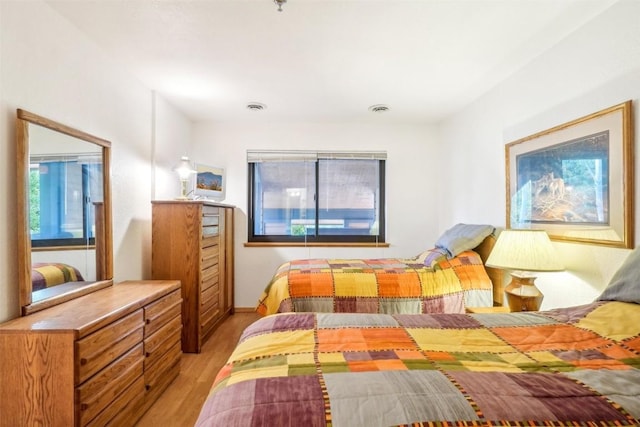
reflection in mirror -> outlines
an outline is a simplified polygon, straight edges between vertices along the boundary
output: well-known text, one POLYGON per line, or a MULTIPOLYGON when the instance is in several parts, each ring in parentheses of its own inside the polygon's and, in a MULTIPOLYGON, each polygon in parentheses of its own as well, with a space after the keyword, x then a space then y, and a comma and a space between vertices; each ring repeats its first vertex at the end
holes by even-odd
POLYGON ((109 174, 110 142, 22 110, 18 110, 17 130, 18 162, 19 265, 20 299, 23 315, 43 309, 112 284, 112 258, 109 174))

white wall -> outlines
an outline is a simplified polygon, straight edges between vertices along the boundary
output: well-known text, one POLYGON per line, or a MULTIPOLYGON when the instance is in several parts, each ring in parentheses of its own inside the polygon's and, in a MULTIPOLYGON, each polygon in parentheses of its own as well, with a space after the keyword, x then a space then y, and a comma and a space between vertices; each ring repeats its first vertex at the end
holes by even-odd
MULTIPOLYGON (((634 100, 634 120, 637 126, 640 122, 640 106, 637 101, 640 97, 640 1, 623 0, 543 54, 478 100, 443 123, 440 136, 442 145, 450 147, 455 156, 443 156, 443 166, 452 172, 447 186, 442 186, 438 197, 444 207, 438 211, 439 223, 462 221, 488 222, 505 227, 505 144, 518 139, 589 114, 630 99, 634 100)), ((545 295, 542 309, 586 303, 597 297, 617 268, 628 254, 629 250, 608 248, 592 245, 558 243, 554 244, 567 267, 567 272, 540 274, 537 284, 545 295)), ((635 199, 640 202, 640 175, 636 166, 635 199)), ((639 209, 635 211, 636 243, 640 243, 639 209)), ((636 132, 635 149, 638 153, 640 132, 636 132)))
MULTIPOLYGON (((114 242, 114 280, 150 278, 150 201, 153 194, 177 194, 177 180, 173 189, 154 190, 152 180, 152 153, 154 145, 165 147, 172 140, 178 152, 187 146, 190 138, 190 122, 160 99, 154 99, 153 93, 134 78, 118 69, 115 61, 104 54, 93 43, 46 4, 40 1, 18 2, 0 2, 0 225, 0 321, 17 316, 19 312, 18 301, 15 202, 16 196, 14 124, 16 108, 22 108, 111 141, 112 145, 112 187, 114 242), (154 110, 163 120, 154 120, 154 110)), ((160 164, 160 171, 165 174, 165 164, 160 164)))
MULTIPOLYGON (((14 132, 15 108, 23 108, 113 141, 112 168, 115 280, 146 278, 150 276, 150 200, 176 197, 180 188, 172 170, 182 154, 203 163, 227 168, 227 203, 238 205, 236 229, 236 307, 252 307, 279 263, 292 258, 333 256, 354 257, 412 256, 431 246, 441 232, 457 222, 505 224, 504 143, 522 137, 640 95, 640 1, 623 0, 521 70, 512 77, 438 127, 426 125, 353 124, 255 124, 249 116, 245 124, 199 124, 194 128, 178 111, 122 70, 87 38, 42 1, 0 3, 0 215, 0 321, 18 315, 14 159, 14 132), (328 249, 324 248, 245 248, 247 192, 246 149, 387 149, 387 237, 391 248, 328 249)), ((588 245, 556 244, 568 268, 568 272, 541 276, 538 281, 546 296, 543 308, 587 302, 597 295, 629 251, 588 245)), ((639 123, 640 106, 635 105, 635 122, 639 123)), ((640 192, 638 172, 636 176, 636 200, 640 192)))
POLYGON ((432 247, 440 232, 436 222, 436 214, 439 203, 435 195, 438 179, 436 172, 438 162, 436 133, 434 126, 369 124, 313 124, 251 124, 250 115, 245 125, 207 123, 196 124, 194 132, 194 159, 202 163, 226 168, 227 185, 225 202, 237 206, 235 234, 236 283, 235 302, 236 307, 255 307, 258 299, 277 267, 283 262, 294 258, 337 257, 353 258, 362 257, 410 257, 432 247), (387 212, 387 241, 392 245, 388 248, 286 248, 244 247, 247 240, 247 172, 246 153, 248 149, 386 150, 388 155, 386 164, 387 212))

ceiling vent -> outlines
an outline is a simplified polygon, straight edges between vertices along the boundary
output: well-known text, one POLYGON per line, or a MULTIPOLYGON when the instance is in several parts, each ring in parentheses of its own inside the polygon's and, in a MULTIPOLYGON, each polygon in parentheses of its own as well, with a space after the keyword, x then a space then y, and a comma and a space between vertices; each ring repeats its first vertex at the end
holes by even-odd
POLYGON ((390 109, 389 106, 382 104, 378 104, 368 107, 369 111, 376 113, 382 113, 387 111, 390 109))
POLYGON ((251 102, 247 104, 246 108, 253 111, 260 111, 266 109, 266 105, 265 105, 261 103, 253 102, 251 102))

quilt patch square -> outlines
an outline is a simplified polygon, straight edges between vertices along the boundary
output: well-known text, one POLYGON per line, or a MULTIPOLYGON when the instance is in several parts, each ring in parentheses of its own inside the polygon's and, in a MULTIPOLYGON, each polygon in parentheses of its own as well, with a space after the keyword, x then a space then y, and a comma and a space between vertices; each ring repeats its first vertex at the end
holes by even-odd
POLYGON ((334 308, 336 313, 379 313, 379 307, 378 298, 372 297, 367 298, 349 297, 336 297, 334 300, 334 308))
POLYGON ((417 329, 409 328, 407 330, 421 350, 428 351, 439 351, 452 353, 459 352, 476 352, 499 353, 513 351, 513 348, 494 335, 490 331, 479 329, 431 329, 421 328, 417 329))
POLYGON ((437 419, 454 419, 477 420, 478 417, 461 392, 454 387, 440 372, 424 370, 401 371, 371 372, 362 372, 336 375, 332 374, 325 375, 326 388, 331 402, 331 412, 334 425, 349 426, 371 425, 366 420, 376 420, 378 425, 395 425, 437 419), (423 401, 435 401, 437 405, 423 405, 423 401))
POLYGON ((376 276, 379 286, 379 295, 382 297, 421 297, 421 289, 417 273, 405 271, 393 272, 386 271, 377 272, 376 276))
POLYGON ((318 343, 318 351, 325 352, 343 351, 347 349, 351 351, 376 351, 392 349, 415 349, 413 342, 404 329, 400 328, 363 328, 359 329, 345 328, 343 329, 320 329, 317 331, 318 343))
POLYGON ((640 395, 640 370, 634 369, 624 371, 616 370, 586 370, 576 371, 566 374, 570 377, 580 381, 586 385, 619 405, 623 406, 629 414, 635 418, 640 418, 640 399, 634 397, 640 395))
POLYGON ((326 313, 318 313, 316 316, 319 329, 326 329, 346 327, 395 327, 399 326, 395 318, 389 315, 358 313, 334 313, 330 314, 326 313))
POLYGON ((335 289, 335 297, 375 297, 378 295, 376 279, 376 275, 373 273, 358 273, 360 274, 334 272, 334 280, 341 283, 341 286, 335 289))
POLYGON ((492 328, 493 332, 510 344, 522 351, 567 350, 577 350, 602 347, 612 343, 611 341, 604 339, 593 332, 576 328, 570 325, 562 324, 554 324, 552 325, 542 325, 518 328, 510 328, 498 327, 492 328))
POLYGON ((304 298, 297 298, 292 301, 292 304, 295 312, 314 312, 312 311, 329 313, 334 311, 334 298, 330 297, 306 297, 304 298))
POLYGON ((297 376, 295 377, 262 379, 255 382, 255 411, 250 418, 252 426, 279 425, 311 425, 324 417, 322 390, 315 376, 297 376), (268 402, 269 406, 262 404, 268 402))
POLYGON ((392 314, 407 313, 414 313, 418 314, 421 313, 421 300, 418 298, 379 298, 379 312, 382 313, 392 314))
POLYGON ((333 287, 333 278, 331 272, 316 272, 312 273, 307 271, 293 271, 289 276, 289 283, 290 281, 289 292, 292 297, 310 297, 312 296, 327 297, 333 296, 334 292, 333 287))

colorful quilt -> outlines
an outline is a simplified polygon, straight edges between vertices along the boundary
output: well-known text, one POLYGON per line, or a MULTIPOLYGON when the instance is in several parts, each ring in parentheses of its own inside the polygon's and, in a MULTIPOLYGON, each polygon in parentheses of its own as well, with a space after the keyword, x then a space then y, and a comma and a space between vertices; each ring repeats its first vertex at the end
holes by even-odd
POLYGON ((599 302, 588 305, 542 312, 475 314, 429 314, 407 315, 324 313, 287 313, 264 317, 247 328, 227 363, 220 371, 200 412, 196 426, 391 426, 400 425, 445 426, 640 426, 640 305, 621 302, 599 302))
POLYGON ((36 291, 64 283, 68 282, 83 281, 83 277, 79 271, 74 267, 63 263, 34 263, 32 267, 31 277, 32 279, 32 291, 36 291))
POLYGON ((433 249, 411 259, 309 259, 286 262, 279 267, 258 302, 257 311, 264 315, 286 312, 349 312, 394 314, 445 313, 464 313, 466 306, 493 306, 493 286, 479 255, 473 251, 466 251, 449 260, 441 250, 433 249))

